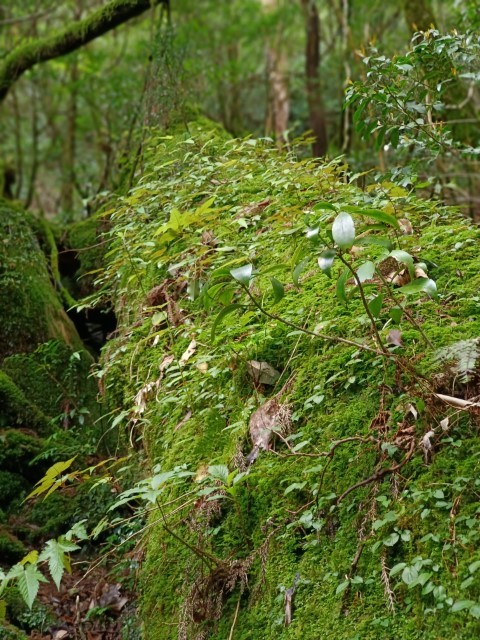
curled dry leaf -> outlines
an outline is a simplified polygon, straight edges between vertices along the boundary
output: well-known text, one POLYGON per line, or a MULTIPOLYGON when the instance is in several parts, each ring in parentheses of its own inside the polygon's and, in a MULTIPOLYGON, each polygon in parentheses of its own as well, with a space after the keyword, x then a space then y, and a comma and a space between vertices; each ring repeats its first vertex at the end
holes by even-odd
POLYGON ((414 270, 415 278, 428 278, 428 276, 426 272, 421 267, 417 266, 415 266, 414 270))
POLYGON ((423 437, 420 444, 423 449, 424 453, 425 462, 428 463, 429 459, 430 459, 433 448, 433 443, 432 443, 435 433, 433 430, 429 430, 423 437))
POLYGON ((406 406, 406 410, 407 416, 409 413, 413 415, 414 419, 416 420, 418 416, 418 413, 414 405, 410 403, 409 402, 406 406))
POLYGON ((174 360, 174 355, 170 354, 170 355, 165 356, 159 366, 159 368, 160 372, 161 372, 165 371, 168 367, 174 360))

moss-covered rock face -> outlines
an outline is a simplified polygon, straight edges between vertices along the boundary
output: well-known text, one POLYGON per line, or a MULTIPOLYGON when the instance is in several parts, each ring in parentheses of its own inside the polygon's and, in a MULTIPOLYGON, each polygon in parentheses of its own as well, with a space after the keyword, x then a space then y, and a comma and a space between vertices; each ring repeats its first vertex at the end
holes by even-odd
POLYGON ((92 294, 95 290, 94 281, 102 267, 107 244, 104 235, 109 230, 108 214, 100 212, 86 219, 75 223, 69 226, 65 233, 62 241, 66 248, 61 259, 69 261, 63 265, 63 270, 70 274, 69 286, 74 293, 74 297, 80 299, 92 294))
POLYGON ((38 408, 26 397, 22 391, 8 375, 0 370, 0 427, 15 426, 19 425, 28 427, 37 431, 44 431, 47 427, 47 419, 38 408))
POLYGON ((40 250, 38 243, 30 226, 26 214, 4 201, 0 201, 0 361, 12 354, 32 351, 40 344, 51 339, 57 339, 77 348, 81 346, 76 330, 66 314, 50 280, 44 255, 40 250))
MULTIPOLYGON (((188 134, 152 139, 143 178, 112 214, 113 246, 104 277, 118 300, 119 336, 105 349, 103 386, 113 408, 130 418, 128 436, 144 445, 153 476, 139 490, 150 509, 156 496, 159 509, 152 512, 147 554, 142 570, 144 627, 147 640, 194 639, 235 640, 375 640, 435 640, 452 637, 468 640, 479 635, 480 569, 478 515, 478 414, 442 402, 438 392, 464 400, 479 394, 477 340, 480 335, 480 265, 477 227, 432 203, 420 201, 389 182, 362 191, 344 181, 345 168, 280 154, 265 141, 229 141, 193 124, 188 134), (283 434, 247 468, 245 457, 252 448, 248 425, 253 412, 273 396, 280 407, 275 419, 283 434), (325 254, 324 243, 332 249, 332 223, 339 211, 350 211, 357 227, 354 248, 325 254), (246 363, 252 360, 270 362, 282 375, 274 388, 254 383, 246 363), (436 284, 439 300, 428 298, 434 284, 426 278, 403 290, 408 270, 422 269, 436 284), (360 292, 342 259, 365 281, 360 292), (458 355, 441 360, 438 350, 449 344, 458 355), (467 339, 471 348, 467 365, 459 342, 467 339), (288 600, 295 585, 291 624, 287 624, 288 600), (391 230, 402 217, 406 235, 391 230), (389 284, 400 271, 403 282, 389 284), (393 258, 393 275, 386 269, 393 258)), ((338 244, 350 245, 336 232, 338 244)))
MULTIPOLYGON (((10 379, 27 400, 27 407, 32 405, 42 414, 50 419, 60 417, 61 414, 67 414, 76 408, 95 407, 96 386, 94 381, 88 377, 93 360, 86 350, 74 351, 67 345, 58 341, 50 341, 41 345, 31 353, 25 354, 16 354, 5 359, 2 366, 4 374, 0 374, 0 382, 3 375, 8 374, 10 379)), ((68 416, 67 423, 62 425, 68 427, 68 416)))

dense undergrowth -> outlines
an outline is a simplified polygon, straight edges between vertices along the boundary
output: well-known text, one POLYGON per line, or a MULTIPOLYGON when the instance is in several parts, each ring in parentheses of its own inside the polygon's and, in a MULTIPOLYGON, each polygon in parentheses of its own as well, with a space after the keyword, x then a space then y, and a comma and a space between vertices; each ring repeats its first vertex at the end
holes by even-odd
POLYGON ((146 478, 119 500, 133 502, 150 515, 144 534, 146 554, 141 574, 145 638, 267 639, 472 638, 479 632, 480 607, 478 534, 478 408, 450 406, 438 394, 466 401, 478 395, 479 276, 478 229, 436 203, 417 200, 405 190, 387 182, 362 191, 353 184, 340 160, 327 163, 296 159, 295 150, 282 155, 267 140, 232 140, 203 122, 169 136, 151 133, 138 184, 109 213, 111 246, 97 299, 114 298, 119 330, 103 351, 101 387, 128 441, 145 457, 146 478), (281 432, 250 468, 245 459, 252 446, 248 425, 253 412, 273 396, 282 410, 281 432), (332 246, 331 226, 337 212, 349 207, 357 225, 355 245, 338 252, 332 266, 317 237, 332 246), (393 248, 397 276, 417 267, 399 251, 408 252, 423 271, 420 286, 395 286, 381 271, 393 248), (273 388, 252 379, 248 364, 252 360, 272 364, 282 375, 273 388), (376 267, 358 286, 339 258, 356 269, 367 261, 376 267), (399 219, 402 231, 381 221, 399 219), (289 599, 294 601, 290 622, 289 599))

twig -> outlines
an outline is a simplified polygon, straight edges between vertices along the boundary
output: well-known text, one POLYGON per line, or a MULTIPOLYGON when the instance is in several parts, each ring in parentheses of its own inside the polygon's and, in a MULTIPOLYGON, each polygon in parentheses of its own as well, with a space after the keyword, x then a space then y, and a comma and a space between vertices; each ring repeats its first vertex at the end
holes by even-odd
POLYGON ((229 635, 228 640, 232 640, 233 638, 234 629, 235 627, 239 611, 241 599, 242 594, 240 593, 237 604, 232 624, 229 635))
POLYGON ((311 331, 293 323, 277 315, 266 311, 250 292, 247 286, 241 285, 256 308, 257 308, 265 315, 270 318, 305 334, 327 341, 345 344, 356 347, 358 349, 367 351, 379 355, 395 358, 395 355, 381 350, 372 348, 357 342, 336 336, 332 336, 314 331, 311 331))
POLYGON ((436 393, 435 392, 435 397, 452 406, 457 407, 461 409, 480 408, 480 402, 475 402, 458 398, 452 396, 436 393))
POLYGON ((399 463, 388 468, 380 469, 369 477, 352 485, 337 498, 335 502, 336 505, 340 504, 350 493, 359 488, 381 479, 388 475, 395 473, 406 464, 412 457, 414 450, 414 441, 411 447, 405 458, 399 463))
POLYGON ((360 293, 361 300, 365 310, 369 318, 371 326, 374 332, 377 342, 382 354, 388 354, 387 350, 381 339, 378 329, 376 325, 376 322, 368 305, 362 285, 362 284, 357 274, 349 262, 345 259, 341 253, 339 253, 338 256, 341 262, 345 265, 352 275, 360 293))

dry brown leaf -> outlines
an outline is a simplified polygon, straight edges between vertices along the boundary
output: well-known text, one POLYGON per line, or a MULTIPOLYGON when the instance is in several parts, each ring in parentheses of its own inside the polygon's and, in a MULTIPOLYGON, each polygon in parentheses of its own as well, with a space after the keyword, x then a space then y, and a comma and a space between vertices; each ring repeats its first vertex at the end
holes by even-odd
POLYGON ((402 342, 401 338, 402 334, 400 330, 396 329, 392 329, 388 334, 387 339, 387 343, 396 346, 402 346, 402 342))
POLYGON ((172 363, 174 359, 174 355, 168 355, 163 358, 163 359, 159 366, 160 373, 161 372, 162 372, 172 363))
POLYGON ((413 227, 411 223, 408 219, 404 218, 402 218, 398 220, 398 221, 400 229, 403 235, 412 235, 413 233, 413 227))
POLYGON ((197 343, 196 343, 195 339, 192 339, 189 345, 185 351, 182 355, 180 359, 180 364, 183 365, 187 363, 189 359, 193 356, 196 350, 197 343))

